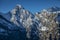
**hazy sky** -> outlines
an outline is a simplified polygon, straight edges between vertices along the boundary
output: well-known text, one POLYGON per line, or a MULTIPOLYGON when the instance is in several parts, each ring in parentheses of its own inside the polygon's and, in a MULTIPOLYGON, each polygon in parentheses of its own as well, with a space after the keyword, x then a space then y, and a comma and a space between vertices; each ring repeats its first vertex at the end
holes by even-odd
POLYGON ((17 4, 18 4, 22 5, 25 9, 30 11, 34 13, 42 10, 42 9, 46 9, 50 7, 54 7, 55 6, 60 7, 60 0, 0 0, 0 12, 6 13, 7 12, 13 9, 16 5, 17 4))

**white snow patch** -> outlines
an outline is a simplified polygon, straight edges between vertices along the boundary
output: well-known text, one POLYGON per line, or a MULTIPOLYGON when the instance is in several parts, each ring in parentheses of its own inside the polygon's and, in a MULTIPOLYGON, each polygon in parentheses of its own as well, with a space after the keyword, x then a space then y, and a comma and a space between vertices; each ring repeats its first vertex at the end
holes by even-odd
POLYGON ((42 26, 40 30, 42 31, 46 31, 50 29, 44 26, 43 27, 42 26))

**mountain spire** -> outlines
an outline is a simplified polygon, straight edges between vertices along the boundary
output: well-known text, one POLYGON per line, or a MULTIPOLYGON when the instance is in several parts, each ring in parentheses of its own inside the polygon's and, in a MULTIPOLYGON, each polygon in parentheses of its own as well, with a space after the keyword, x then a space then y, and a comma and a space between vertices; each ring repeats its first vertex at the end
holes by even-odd
POLYGON ((16 8, 22 9, 21 8, 23 9, 23 6, 18 4, 17 3, 16 8))

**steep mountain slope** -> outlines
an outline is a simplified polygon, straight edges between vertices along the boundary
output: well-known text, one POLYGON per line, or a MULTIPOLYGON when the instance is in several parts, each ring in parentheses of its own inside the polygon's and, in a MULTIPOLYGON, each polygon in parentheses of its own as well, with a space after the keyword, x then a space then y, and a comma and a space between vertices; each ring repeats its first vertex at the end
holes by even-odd
MULTIPOLYGON (((0 38, 1 40, 44 40, 44 39, 46 40, 49 39, 48 37, 50 37, 50 33, 52 33, 53 35, 57 35, 55 34, 56 32, 55 32, 57 29, 60 22, 60 8, 57 7, 53 7, 46 10, 46 9, 44 9, 40 12, 35 13, 34 15, 23 7, 23 6, 19 5, 16 6, 15 8, 8 12, 8 13, 4 14, 0 12, 0 38), (46 39, 44 38, 47 37, 46 39), (49 36, 47 37, 47 36, 49 36), (59 22, 59 23, 58 22, 59 22), (58 23, 58 24, 57 24, 58 23), (42 38, 43 38, 43 39, 42 38)), ((53 36, 54 37, 54 36, 53 36)))
MULTIPOLYGON (((11 40, 14 39, 14 40, 22 40, 22 39, 27 39, 24 36, 26 36, 26 34, 25 34, 26 32, 29 33, 29 32, 27 32, 28 31, 27 29, 31 30, 29 28, 31 27, 29 27, 32 21, 32 19, 33 19, 34 15, 29 12, 30 12, 21 7, 21 5, 17 5, 15 8, 10 11, 10 12, 8 12, 7 14, 3 14, 2 13, 0 14, 0 27, 5 27, 1 29, 9 31, 6 34, 10 32, 12 33, 13 32, 13 34, 11 36, 12 37, 14 33, 16 34, 16 37, 17 35, 21 35, 17 37, 16 39, 14 39, 15 37, 14 38, 11 38, 11 40), (17 34, 14 31, 19 32, 19 33, 17 34), (29 21, 31 21, 29 22, 29 21), (5 28, 7 28, 5 29, 5 28), (20 32, 22 32, 20 33, 20 32), (21 33, 23 33, 21 34, 21 33), (21 36, 21 38, 20 37, 21 36), (18 30, 18 31, 17 31, 18 30), (19 33, 20 33, 20 34, 19 33), (23 35, 22 35, 23 34, 23 35)), ((3 35, 1 39, 3 39, 3 35)), ((6 38, 7 40, 9 40, 6 38)), ((2 33, 3 34, 3 33, 2 33)), ((9 35, 8 35, 9 36, 9 35)), ((15 35, 14 35, 15 36, 15 35)), ((10 39, 10 38, 9 39, 10 39)))
POLYGON ((1 15, 0 16, 0 40, 25 40, 25 37, 22 37, 26 35, 25 32, 26 34, 25 28, 22 27, 24 26, 20 24, 20 27, 11 22, 5 18, 1 15), (19 36, 20 35, 22 36, 19 36))
MULTIPOLYGON (((38 23, 40 25, 38 28, 39 31, 43 31, 40 33, 40 38, 41 40, 44 40, 45 37, 49 36, 51 34, 52 35, 51 37, 54 37, 57 36, 57 35, 60 36, 60 26, 59 25, 60 25, 60 17, 59 14, 60 14, 60 9, 55 8, 53 9, 53 8, 51 8, 51 11, 49 11, 50 9, 49 10, 43 9, 41 12, 38 12, 35 14, 36 17, 34 18, 37 19, 38 21, 40 21, 40 24, 38 23), (42 39, 42 37, 44 38, 42 39), (57 30, 59 30, 57 31, 57 30), (56 34, 58 34, 56 35, 56 34), (46 36, 44 37, 44 36, 46 36), (48 32, 48 33, 47 33, 48 32), (42 36, 43 35, 43 36, 42 36), (54 36, 55 35, 55 36, 54 36)), ((45 39, 46 40, 50 38, 45 39)), ((59 39, 59 38, 58 39, 59 39)))

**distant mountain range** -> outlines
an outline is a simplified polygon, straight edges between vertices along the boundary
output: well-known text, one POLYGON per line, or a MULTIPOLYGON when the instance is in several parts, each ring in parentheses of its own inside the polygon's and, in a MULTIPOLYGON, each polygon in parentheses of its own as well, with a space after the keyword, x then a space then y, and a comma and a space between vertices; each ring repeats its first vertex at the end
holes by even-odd
POLYGON ((44 33, 41 33, 47 31, 51 31, 54 29, 52 28, 57 28, 57 27, 60 23, 60 8, 58 7, 52 7, 48 9, 43 9, 42 11, 38 12, 37 12, 34 14, 33 14, 29 11, 25 9, 20 5, 17 5, 15 8, 8 12, 9 13, 4 14, 0 12, 0 40, 39 40, 43 38, 39 38, 43 36, 39 36, 43 34, 44 33), (41 32, 41 31, 42 31, 42 32, 41 32))

